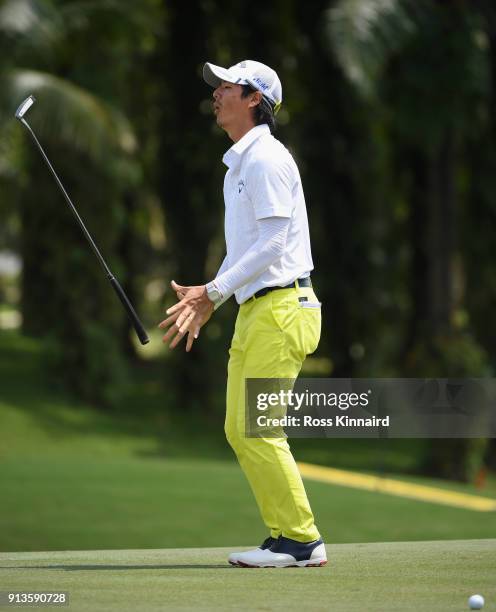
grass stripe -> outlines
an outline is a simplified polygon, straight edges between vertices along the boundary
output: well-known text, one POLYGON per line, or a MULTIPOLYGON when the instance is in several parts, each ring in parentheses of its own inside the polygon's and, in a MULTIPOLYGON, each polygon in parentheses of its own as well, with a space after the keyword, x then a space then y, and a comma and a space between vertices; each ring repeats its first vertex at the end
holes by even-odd
POLYGON ((422 485, 376 476, 338 469, 299 462, 298 465, 302 476, 309 479, 354 488, 377 492, 429 502, 483 512, 496 511, 496 500, 470 494, 444 490, 436 487, 422 485))

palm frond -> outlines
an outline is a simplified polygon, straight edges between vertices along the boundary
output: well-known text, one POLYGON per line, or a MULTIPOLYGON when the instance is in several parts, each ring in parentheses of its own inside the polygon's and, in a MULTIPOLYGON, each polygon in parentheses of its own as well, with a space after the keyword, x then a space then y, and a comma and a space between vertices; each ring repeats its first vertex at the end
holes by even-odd
POLYGON ((29 45, 33 48, 43 45, 50 45, 68 35, 71 31, 83 29, 89 27, 93 19, 97 19, 100 14, 108 13, 121 22, 126 21, 147 32, 152 31, 156 25, 157 2, 150 0, 138 4, 132 0, 84 0, 53 4, 47 0, 4 0, 0 0, 0 34, 9 39, 15 39, 17 43, 21 40, 23 45, 29 45))
POLYGON ((12 117, 19 103, 30 94, 34 94, 38 102, 29 113, 29 121, 42 137, 52 141, 59 139, 94 159, 104 159, 111 151, 132 154, 136 148, 136 140, 131 126, 122 113, 82 88, 56 76, 40 71, 16 69, 5 74, 0 85, 5 102, 10 108, 12 117))
POLYGON ((326 28, 333 51, 338 62, 346 76, 357 88, 360 93, 367 97, 373 96, 375 92, 375 85, 390 55, 405 44, 415 33, 418 27, 416 16, 422 5, 422 0, 339 0, 335 6, 327 11, 326 20, 326 28))
POLYGON ((62 17, 60 11, 55 10, 50 3, 37 0, 6 0, 0 7, 0 31, 4 37, 17 39, 22 38, 25 42, 33 47, 38 47, 46 45, 50 45, 62 35, 64 28, 62 17))

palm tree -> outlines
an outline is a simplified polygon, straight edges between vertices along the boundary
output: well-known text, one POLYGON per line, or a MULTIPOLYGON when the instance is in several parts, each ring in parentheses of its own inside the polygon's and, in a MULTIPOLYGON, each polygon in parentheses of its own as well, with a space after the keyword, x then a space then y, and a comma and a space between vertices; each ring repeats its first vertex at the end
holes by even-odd
MULTIPOLYGON (((78 72, 78 37, 104 17, 97 10, 119 10, 118 4, 67 2, 56 5, 45 0, 5 0, 0 7, 0 133, 15 145, 16 154, 9 152, 10 164, 3 164, 0 156, 0 181, 3 166, 9 168, 9 183, 16 182, 16 206, 9 205, 10 213, 20 217, 21 233, 19 237, 23 262, 21 307, 24 333, 52 337, 59 364, 64 363, 65 380, 82 393, 95 399, 109 399, 108 392, 122 368, 117 330, 121 322, 121 310, 110 295, 105 281, 83 243, 35 149, 13 120, 13 113, 19 102, 32 93, 39 99, 29 116, 29 120, 63 178, 75 200, 83 203, 82 216, 97 233, 97 242, 111 260, 111 266, 118 271, 120 263, 114 254, 123 228, 122 194, 127 186, 126 177, 132 174, 137 143, 132 127, 121 110, 85 83, 98 82, 97 73, 83 78, 78 72)), ((114 67, 102 64, 100 78, 109 81, 114 67)), ((0 207, 8 207, 1 200, 0 207)))
POLYGON ((38 0, 5 0, 0 7, 0 45, 2 60, 0 67, 0 120, 3 124, 12 118, 12 112, 20 101, 32 93, 41 98, 32 120, 41 137, 66 142, 70 147, 87 155, 96 162, 104 160, 108 154, 118 152, 131 155, 136 149, 136 140, 131 126, 120 110, 109 104, 96 94, 78 85, 67 78, 61 78, 49 70, 26 68, 29 64, 38 66, 52 63, 50 57, 57 53, 56 46, 63 46, 64 37, 68 36, 75 22, 88 10, 83 3, 75 3, 56 8, 51 3, 38 0))

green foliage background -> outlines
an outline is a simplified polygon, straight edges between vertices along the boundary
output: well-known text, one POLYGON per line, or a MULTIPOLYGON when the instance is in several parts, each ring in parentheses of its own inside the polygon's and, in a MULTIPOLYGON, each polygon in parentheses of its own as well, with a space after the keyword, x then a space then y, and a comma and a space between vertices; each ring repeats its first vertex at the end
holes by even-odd
MULTIPOLYGON (((222 422, 227 350, 237 306, 232 301, 216 313, 190 355, 161 348, 158 333, 147 350, 137 347, 116 300, 34 147, 12 116, 19 101, 32 92, 38 100, 28 117, 110 265, 151 330, 162 319, 165 306, 175 300, 167 285, 172 278, 185 285, 211 281, 223 257, 222 153, 231 145, 212 120, 209 89, 200 77, 204 60, 227 66, 247 57, 263 61, 277 69, 285 89, 278 136, 290 149, 300 165, 308 207, 315 264, 314 283, 323 305, 324 333, 319 351, 307 365, 307 374, 330 376, 492 376, 495 362, 496 327, 491 316, 495 289, 492 245, 495 146, 494 95, 496 11, 489 2, 409 0, 318 0, 303 4, 292 0, 268 2, 180 1, 2 0, 0 8, 0 250, 19 254, 23 265, 21 279, 5 277, 0 281, 2 308, 21 310, 23 332, 49 346, 51 371, 78 397, 117 411, 132 373, 161 363, 158 385, 164 394, 164 410, 190 415, 204 410, 222 422)), ((469 480, 483 466, 496 465, 494 441, 454 445, 437 441, 418 464, 432 474, 469 480)))

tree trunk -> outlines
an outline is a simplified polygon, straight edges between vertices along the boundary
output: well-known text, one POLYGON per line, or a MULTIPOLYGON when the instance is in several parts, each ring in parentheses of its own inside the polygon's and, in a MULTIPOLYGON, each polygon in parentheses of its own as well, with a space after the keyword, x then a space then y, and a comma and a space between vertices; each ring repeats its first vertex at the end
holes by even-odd
MULTIPOLYGON (((206 270, 210 245, 222 230, 222 218, 223 214, 221 160, 223 149, 229 147, 212 133, 214 119, 208 102, 205 109, 201 103, 211 98, 212 91, 201 77, 202 64, 209 59, 209 29, 207 10, 202 2, 190 2, 186 11, 183 1, 175 0, 167 3, 165 36, 160 42, 154 65, 157 82, 158 126, 160 134, 157 182, 165 219, 167 242, 167 256, 172 264, 172 278, 182 285, 200 285, 212 280, 212 269, 206 270)), ((225 352, 211 350, 206 327, 188 355, 184 352, 185 340, 176 348, 167 366, 174 369, 174 375, 171 379, 177 391, 178 410, 191 409, 205 410, 211 389, 217 384, 225 384, 223 366, 225 352)), ((168 304, 176 301, 176 295, 169 291, 168 304)))

